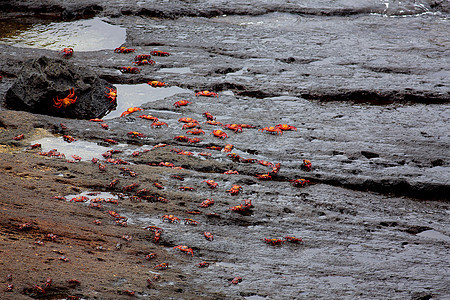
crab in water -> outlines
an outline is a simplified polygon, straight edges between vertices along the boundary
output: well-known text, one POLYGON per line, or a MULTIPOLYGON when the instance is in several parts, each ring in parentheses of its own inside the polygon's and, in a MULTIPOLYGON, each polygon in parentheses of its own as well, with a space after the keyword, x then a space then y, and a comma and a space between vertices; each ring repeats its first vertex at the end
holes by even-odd
POLYGON ((272 134, 282 135, 283 133, 283 132, 280 128, 276 127, 265 127, 261 129, 258 130, 261 131, 265 131, 272 134))
POLYGON ((308 184, 310 183, 310 181, 305 179, 295 179, 297 180, 292 180, 293 186, 298 187, 303 187, 308 184))
POLYGON ((137 49, 133 49, 124 47, 118 47, 120 48, 115 48, 114 52, 117 53, 129 53, 137 51, 135 50, 137 49))
POLYGON ((297 128, 293 126, 286 124, 278 124, 274 127, 281 129, 283 131, 288 131, 290 130, 295 131, 293 130, 297 131, 297 128))
POLYGON ((202 202, 201 203, 199 206, 205 208, 210 206, 214 204, 216 202, 212 199, 207 199, 202 202))
POLYGON ((128 73, 135 74, 140 73, 140 69, 136 67, 122 67, 118 69, 120 70, 120 72, 124 73, 128 73))
POLYGON ((191 130, 189 130, 185 133, 189 133, 194 135, 198 135, 203 134, 204 136, 205 132, 202 129, 194 128, 191 130))
POLYGON ((211 189, 213 189, 217 187, 218 186, 218 182, 217 184, 214 180, 205 180, 201 182, 206 182, 211 189))
POLYGON ((220 138, 224 139, 229 137, 228 136, 225 132, 224 132, 221 130, 215 130, 210 134, 212 134, 217 137, 220 138))
POLYGON ((56 99, 53 99, 54 105, 54 107, 59 108, 63 108, 63 109, 75 103, 76 103, 77 97, 73 98, 75 96, 74 89, 75 88, 72 88, 69 93, 68 96, 62 99, 59 99, 57 96, 56 99))
POLYGON ((122 117, 123 117, 129 114, 139 111, 143 111, 143 109, 141 108, 135 107, 131 107, 129 108, 119 116, 122 117))
POLYGON ((222 126, 224 127, 222 128, 231 129, 229 130, 233 130, 236 132, 234 133, 242 132, 242 127, 238 124, 226 124, 222 126))
POLYGON ((65 58, 70 58, 73 54, 73 48, 63 48, 65 49, 61 50, 60 54, 65 58))
POLYGON ((155 81, 150 81, 147 83, 153 87, 163 87, 167 85, 165 82, 155 81))
POLYGON ((117 94, 117 90, 116 89, 108 88, 107 86, 107 89, 109 89, 109 92, 105 92, 105 93, 107 97, 107 98, 111 99, 110 103, 112 103, 116 101, 117 94))
POLYGON ((177 245, 179 246, 175 246, 174 249, 179 249, 181 251, 186 253, 187 254, 191 254, 193 257, 193 252, 192 248, 190 248, 184 245, 177 245))
POLYGON ((176 107, 176 108, 180 108, 182 106, 188 106, 186 105, 193 103, 187 100, 181 100, 176 102, 172 105, 176 107))
POLYGON ((158 121, 154 122, 150 125, 153 129, 153 127, 160 128, 163 126, 167 126, 168 128, 168 124, 164 122, 158 121))
POLYGON ((195 96, 202 96, 212 97, 216 97, 220 96, 216 93, 205 90, 206 91, 201 91, 196 93, 195 96))
POLYGON ((164 57, 166 56, 170 56, 170 53, 169 52, 165 52, 158 50, 153 50, 155 51, 151 51, 150 54, 154 56, 160 56, 164 57))
POLYGON ((160 218, 162 218, 162 222, 163 221, 167 220, 169 223, 179 223, 180 221, 180 219, 179 218, 172 215, 164 215, 160 218))

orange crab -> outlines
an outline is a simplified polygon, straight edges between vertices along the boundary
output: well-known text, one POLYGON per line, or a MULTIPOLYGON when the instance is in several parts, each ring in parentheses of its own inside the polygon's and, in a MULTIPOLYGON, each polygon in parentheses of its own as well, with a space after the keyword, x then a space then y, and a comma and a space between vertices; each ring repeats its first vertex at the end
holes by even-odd
POLYGON ((155 81, 150 81, 147 83, 153 87, 163 87, 167 85, 165 82, 155 81))
POLYGON ((191 143, 197 143, 201 142, 201 139, 199 138, 191 138, 193 139, 188 139, 188 142, 191 143))
POLYGON ((269 174, 269 173, 265 174, 256 174, 256 177, 261 180, 271 180, 272 178, 269 174))
POLYGON ((175 106, 177 108, 178 108, 182 106, 188 106, 186 105, 191 104, 193 103, 187 100, 181 100, 176 102, 172 105, 175 106))
POLYGON ((73 54, 73 48, 65 48, 59 53, 65 58, 70 58, 73 54))
POLYGON ((88 121, 95 122, 104 122, 104 120, 99 118, 93 118, 95 119, 91 119, 88 121))
POLYGON ((145 137, 145 135, 139 132, 133 131, 129 132, 127 134, 133 137, 145 137))
POLYGON ((241 282, 242 282, 243 279, 241 278, 243 277, 237 276, 235 278, 234 277, 232 281, 231 279, 231 283, 233 284, 237 284, 241 282))
POLYGON ((311 171, 312 167, 312 165, 311 161, 307 160, 303 160, 303 164, 301 166, 302 169, 306 171, 311 171))
POLYGON ((200 123, 196 120, 192 118, 188 118, 184 117, 182 119, 181 117, 178 121, 178 122, 191 123, 198 123, 196 124, 200 123))
POLYGON ((134 60, 137 61, 147 60, 151 59, 151 55, 145 54, 141 54, 143 55, 139 55, 135 56, 134 60))
POLYGON ((222 126, 224 127, 222 128, 231 129, 229 130, 233 130, 236 132, 234 133, 242 132, 242 127, 238 124, 226 124, 222 126))
POLYGON ((154 267, 154 269, 159 270, 164 270, 168 268, 169 266, 169 264, 167 263, 162 263, 154 267))
POLYGON ((138 117, 140 118, 153 121, 154 122, 156 122, 160 120, 156 117, 149 115, 142 115, 138 117))
POLYGON ((204 112, 203 115, 205 116, 208 121, 212 121, 216 119, 215 118, 212 114, 208 112, 204 112))
POLYGON ((153 122, 150 126, 153 128, 154 127, 160 128, 165 125, 166 126, 168 127, 168 124, 164 122, 159 121, 155 121, 157 122, 153 122))
POLYGON ((105 93, 107 97, 107 98, 111 99, 110 103, 112 103, 116 101, 117 94, 117 90, 116 89, 108 88, 107 86, 107 89, 109 89, 109 92, 105 92, 105 93))
POLYGON ((168 220, 167 221, 170 223, 179 223, 180 221, 180 219, 172 215, 163 215, 162 217, 162 221, 168 220))
POLYGON ((199 123, 191 122, 189 123, 187 123, 182 126, 182 129, 188 129, 198 127, 200 127, 200 124, 199 123))
POLYGON ((117 53, 129 53, 137 51, 135 50, 137 49, 133 49, 124 47, 118 47, 120 48, 115 48, 114 52, 117 53))
POLYGON ((143 110, 142 108, 135 107, 131 107, 129 108, 119 116, 122 117, 123 117, 134 112, 140 111, 144 111, 143 110))
POLYGON ((181 251, 186 253, 187 254, 191 254, 193 257, 193 252, 192 248, 190 248, 184 245, 177 245, 179 246, 175 246, 174 249, 179 249, 181 251))
POLYGON ((76 103, 77 97, 73 98, 75 96, 74 89, 75 88, 72 88, 69 93, 68 96, 62 99, 59 99, 57 96, 56 99, 53 99, 54 105, 54 107, 59 108, 65 108, 70 105, 76 103))
POLYGON ((214 236, 209 232, 204 232, 204 235, 207 240, 212 241, 214 240, 214 236))
POLYGON ((195 226, 201 223, 197 221, 192 219, 186 218, 188 219, 184 219, 185 225, 191 225, 195 226))
POLYGON ((238 175, 240 173, 237 171, 233 170, 230 170, 226 171, 222 174, 226 174, 229 175, 234 174, 238 175))
POLYGON ((211 189, 213 189, 217 187, 218 186, 218 182, 217 184, 214 180, 205 180, 201 182, 206 182, 211 189))
POLYGON ((227 152, 231 152, 231 150, 232 150, 234 146, 231 144, 226 144, 222 150, 220 151, 227 152))
POLYGON ((188 142, 189 140, 190 139, 186 136, 176 136, 172 139, 174 139, 181 142, 188 142))
POLYGON ((264 242, 273 246, 277 245, 281 245, 281 244, 285 243, 285 240, 272 238, 273 239, 263 238, 264 242))
POLYGON ((210 134, 212 134, 217 137, 220 138, 224 139, 229 137, 228 136, 225 132, 224 132, 221 130, 215 130, 210 134))
POLYGON ((261 129, 258 130, 261 131, 267 131, 269 133, 273 134, 282 135, 283 133, 283 132, 280 128, 276 127, 265 127, 261 129))
POLYGON ((216 202, 212 199, 207 199, 205 200, 198 206, 203 207, 205 208, 210 206, 214 204, 216 202))
POLYGON ((301 179, 297 179, 292 181, 293 182, 293 186, 298 187, 303 187, 311 182, 309 180, 301 179))
POLYGON ((282 131, 286 131, 293 130, 297 131, 297 128, 293 126, 286 124, 278 124, 274 127, 281 129, 282 131))
POLYGON ((201 129, 194 128, 191 130, 189 130, 185 133, 189 133, 195 135, 203 134, 204 136, 205 132, 201 129))
POLYGON ((230 189, 230 190, 225 191, 229 193, 232 195, 236 195, 242 190, 242 186, 237 185, 233 185, 230 189))
POLYGON ((205 122, 206 124, 218 126, 222 126, 223 124, 220 122, 213 120, 209 120, 205 122))
POLYGON ((286 236, 285 239, 286 242, 295 243, 301 243, 304 241, 300 238, 299 238, 291 236, 286 236))
POLYGON ((212 97, 216 97, 220 96, 216 93, 205 90, 206 91, 201 91, 196 93, 195 96, 202 96, 212 97))
POLYGON ((133 62, 133 64, 138 65, 154 65, 157 63, 153 60, 139 60, 141 61, 137 61, 133 62))
POLYGON ((154 56, 160 56, 164 57, 166 56, 170 56, 170 53, 169 52, 165 52, 158 50, 153 50, 155 51, 151 51, 150 54, 154 56))
POLYGON ((179 190, 188 191, 192 191, 196 189, 194 187, 184 186, 182 187, 178 187, 179 190))
POLYGON ((119 68, 120 72, 125 73, 130 73, 135 74, 140 73, 140 69, 136 67, 131 67, 127 66, 129 67, 123 67, 119 68))

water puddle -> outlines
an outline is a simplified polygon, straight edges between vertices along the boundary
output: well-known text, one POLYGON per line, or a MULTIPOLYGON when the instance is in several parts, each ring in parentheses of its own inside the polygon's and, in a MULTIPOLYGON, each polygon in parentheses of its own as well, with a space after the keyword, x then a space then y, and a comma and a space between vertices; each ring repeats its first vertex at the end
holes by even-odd
POLYGON ((112 119, 118 117, 125 111, 130 107, 138 107, 146 103, 156 101, 172 96, 176 94, 185 93, 192 93, 192 91, 175 86, 159 88, 155 88, 147 84, 128 85, 122 84, 118 84, 114 86, 117 88, 117 108, 102 119, 112 119))
POLYGON ((233 25, 256 27, 273 28, 277 28, 281 29, 283 28, 293 30, 292 26, 298 25, 300 18, 298 15, 287 13, 270 13, 265 15, 255 16, 223 16, 211 19, 214 21, 220 23, 235 24, 233 25))
POLYGON ((30 27, 24 26, 16 26, 17 28, 6 36, 0 37, 0 43, 18 47, 47 49, 50 50, 60 50, 66 47, 72 47, 76 51, 95 51, 105 49, 114 49, 124 43, 126 39, 126 29, 118 26, 109 24, 100 18, 92 18, 94 19, 72 21, 70 22, 54 22, 47 24, 35 24, 30 27))
POLYGON ((434 230, 427 230, 417 234, 417 236, 423 237, 430 238, 443 241, 450 241, 450 237, 438 231, 434 230))
POLYGON ((185 74, 189 74, 193 73, 191 69, 188 67, 182 67, 178 68, 162 68, 156 72, 164 73, 168 73, 185 74))
POLYGON ((83 161, 87 161, 93 158, 103 159, 101 154, 112 148, 100 146, 95 143, 81 140, 77 140, 73 142, 69 143, 64 141, 62 137, 46 137, 30 142, 33 144, 41 144, 42 152, 47 152, 52 149, 57 149, 59 153, 63 153, 66 157, 66 159, 72 159, 71 156, 76 155, 81 157, 83 161))

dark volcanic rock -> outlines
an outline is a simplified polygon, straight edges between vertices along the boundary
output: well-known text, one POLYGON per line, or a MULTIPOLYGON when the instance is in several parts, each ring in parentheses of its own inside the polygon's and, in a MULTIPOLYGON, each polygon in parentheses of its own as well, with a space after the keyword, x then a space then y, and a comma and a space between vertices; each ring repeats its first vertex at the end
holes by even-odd
POLYGON ((54 59, 43 56, 26 63, 14 85, 7 91, 4 102, 5 107, 16 110, 28 111, 34 113, 70 118, 87 119, 101 117, 115 107, 116 103, 111 103, 104 93, 109 88, 114 87, 104 80, 99 78, 94 72, 87 69, 76 66, 66 60, 60 59, 54 59), (59 108, 54 106, 54 99, 58 98, 61 99, 68 96, 72 88, 74 89, 76 102, 65 107, 59 108))

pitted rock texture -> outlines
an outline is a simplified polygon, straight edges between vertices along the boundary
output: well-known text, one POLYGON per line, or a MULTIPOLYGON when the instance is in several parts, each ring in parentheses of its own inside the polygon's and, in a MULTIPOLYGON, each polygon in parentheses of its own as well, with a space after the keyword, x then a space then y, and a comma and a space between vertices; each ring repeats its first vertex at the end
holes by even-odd
POLYGON ((87 119, 101 117, 115 107, 115 101, 111 102, 106 96, 105 91, 114 86, 101 79, 93 72, 85 68, 81 68, 63 59, 50 58, 43 56, 42 57, 26 62, 17 80, 7 92, 4 101, 5 107, 16 110, 21 110, 36 113, 68 118, 87 119), (72 89, 74 89, 74 95, 72 99, 76 98, 76 102, 60 108, 56 107, 54 102, 57 98, 62 99, 68 96, 72 89))

